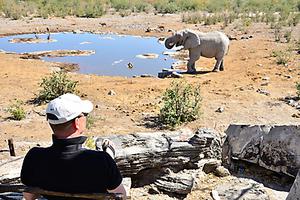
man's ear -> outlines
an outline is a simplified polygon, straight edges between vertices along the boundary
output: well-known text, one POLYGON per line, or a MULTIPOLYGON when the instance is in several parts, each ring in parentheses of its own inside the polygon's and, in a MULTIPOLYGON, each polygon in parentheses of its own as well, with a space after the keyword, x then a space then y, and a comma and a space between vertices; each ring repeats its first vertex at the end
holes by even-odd
POLYGON ((76 130, 79 129, 80 125, 79 126, 80 122, 79 120, 81 119, 77 117, 77 119, 76 117, 72 125, 76 130))

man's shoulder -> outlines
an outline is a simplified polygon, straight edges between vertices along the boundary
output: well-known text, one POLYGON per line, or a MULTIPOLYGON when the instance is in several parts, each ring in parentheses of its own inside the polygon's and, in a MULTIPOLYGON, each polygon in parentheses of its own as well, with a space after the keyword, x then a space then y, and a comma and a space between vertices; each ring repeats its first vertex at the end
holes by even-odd
POLYGON ((83 149, 82 152, 82 154, 85 159, 90 158, 92 160, 96 160, 100 162, 103 162, 105 160, 107 162, 114 162, 114 161, 111 157, 107 152, 94 150, 88 149, 83 149))
POLYGON ((34 147, 32 148, 27 152, 26 157, 30 157, 34 156, 34 157, 39 155, 44 156, 45 156, 45 153, 48 152, 49 147, 34 147))

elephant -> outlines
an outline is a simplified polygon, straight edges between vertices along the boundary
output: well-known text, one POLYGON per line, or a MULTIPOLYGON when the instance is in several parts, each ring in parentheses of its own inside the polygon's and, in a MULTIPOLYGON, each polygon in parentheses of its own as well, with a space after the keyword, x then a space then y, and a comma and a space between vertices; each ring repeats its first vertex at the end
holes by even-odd
POLYGON ((167 49, 171 49, 175 46, 182 46, 189 51, 189 60, 187 64, 187 73, 196 73, 195 62, 202 56, 208 58, 216 58, 216 63, 213 70, 215 72, 224 70, 224 66, 223 61, 224 57, 227 53, 229 48, 229 39, 224 33, 216 31, 210 32, 205 33, 188 29, 184 29, 176 32, 165 40, 165 46, 167 49))

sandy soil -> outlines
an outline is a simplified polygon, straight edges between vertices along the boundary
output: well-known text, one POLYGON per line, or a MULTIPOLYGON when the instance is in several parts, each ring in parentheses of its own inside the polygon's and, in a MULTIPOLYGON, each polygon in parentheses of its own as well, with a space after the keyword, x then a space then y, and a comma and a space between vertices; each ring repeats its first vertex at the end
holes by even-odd
MULTIPOLYGON (((296 94, 295 83, 300 81, 300 55, 293 52, 288 66, 277 65, 274 58, 270 56, 273 50, 286 49, 292 45, 283 42, 275 44, 273 31, 263 24, 253 24, 242 31, 235 27, 237 22, 222 30, 227 34, 235 37, 239 40, 231 41, 229 53, 225 58, 225 71, 216 73, 205 72, 212 70, 214 63, 213 59, 201 58, 197 63, 197 70, 201 72, 196 75, 185 75, 184 79, 194 84, 200 84, 202 98, 202 117, 196 121, 183 125, 177 128, 188 127, 194 129, 201 127, 215 128, 222 135, 230 123, 247 124, 300 124, 300 119, 291 116, 300 112, 279 99, 296 94), (265 95, 256 91, 260 89, 268 91, 270 95, 265 95), (223 113, 215 112, 219 107, 224 107, 223 113), (254 36, 250 39, 239 39, 244 36, 254 36)), ((95 105, 94 114, 96 121, 93 127, 87 131, 87 135, 125 134, 142 131, 151 132, 158 129, 146 119, 159 113, 159 103, 163 92, 169 85, 173 79, 112 77, 70 73, 71 78, 79 81, 79 90, 84 97, 90 99, 95 105), (108 95, 109 90, 115 91, 116 95, 112 96, 108 95)), ((38 85, 43 77, 51 73, 53 64, 39 60, 21 59, 19 55, 0 53, 0 134, 0 150, 7 150, 7 139, 13 138, 16 144, 17 155, 24 155, 30 146, 46 141, 50 141, 51 132, 43 116, 38 114, 45 109, 45 105, 39 106, 28 103, 25 106, 27 118, 21 121, 10 120, 7 109, 15 98, 27 102, 35 98, 40 89, 38 85)), ((0 36, 24 33, 33 33, 37 28, 42 32, 46 32, 46 27, 50 28, 51 32, 76 30, 100 32, 113 32, 122 34, 141 35, 148 35, 160 37, 171 35, 168 30, 178 30, 184 28, 189 28, 204 31, 221 30, 221 25, 207 26, 181 23, 181 15, 167 15, 137 14, 126 17, 122 17, 115 15, 109 15, 96 19, 87 19, 68 17, 64 19, 57 18, 47 19, 32 19, 12 20, 0 18, 0 36)), ((300 37, 299 26, 293 30, 293 38, 300 37)), ((8 156, 8 152, 1 152, 0 157, 8 156)))

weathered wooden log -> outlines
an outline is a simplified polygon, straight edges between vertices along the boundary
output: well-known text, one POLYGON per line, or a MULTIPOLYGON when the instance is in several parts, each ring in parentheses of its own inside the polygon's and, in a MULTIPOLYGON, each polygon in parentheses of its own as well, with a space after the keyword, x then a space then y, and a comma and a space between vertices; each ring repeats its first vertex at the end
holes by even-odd
POLYGON ((158 189, 165 192, 170 193, 182 194, 185 195, 191 192, 193 186, 194 180, 194 179, 191 175, 185 174, 168 174, 157 179, 154 184, 155 184, 158 189))
MULTIPOLYGON (((137 133, 126 135, 116 135, 108 137, 115 145, 116 151, 116 155, 115 159, 120 170, 123 176, 130 177, 137 174, 143 170, 154 168, 162 168, 166 167, 174 169, 178 171, 185 168, 197 167, 197 162, 204 158, 220 158, 221 154, 221 143, 217 133, 210 129, 200 129, 194 133, 189 130, 182 131, 168 132, 142 133, 137 133)), ((100 149, 103 137, 96 139, 96 146, 100 149)))

